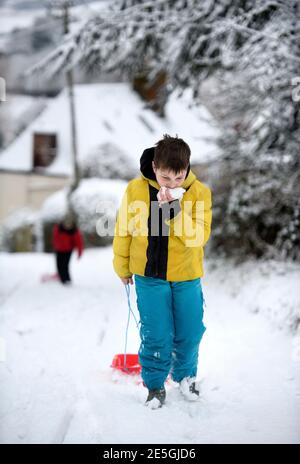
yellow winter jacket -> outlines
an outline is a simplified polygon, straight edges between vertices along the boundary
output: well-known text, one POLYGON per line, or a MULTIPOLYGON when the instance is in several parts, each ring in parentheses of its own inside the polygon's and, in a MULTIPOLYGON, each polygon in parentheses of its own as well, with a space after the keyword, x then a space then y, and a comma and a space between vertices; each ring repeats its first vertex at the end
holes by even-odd
POLYGON ((141 176, 129 182, 118 211, 114 233, 113 248, 113 267, 118 276, 123 278, 130 277, 134 274, 159 278, 169 281, 182 281, 191 280, 203 276, 203 248, 210 236, 212 215, 211 206, 211 192, 209 188, 198 180, 189 166, 184 183, 180 186, 186 190, 181 200, 176 200, 159 207, 156 195, 160 188, 152 168, 152 162, 154 154, 154 147, 144 150, 141 160, 141 176))

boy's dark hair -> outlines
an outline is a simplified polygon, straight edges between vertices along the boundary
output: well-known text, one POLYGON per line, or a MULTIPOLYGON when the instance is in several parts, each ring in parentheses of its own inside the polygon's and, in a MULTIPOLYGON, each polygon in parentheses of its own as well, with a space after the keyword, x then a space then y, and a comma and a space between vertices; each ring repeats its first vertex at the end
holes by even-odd
POLYGON ((189 147, 187 143, 176 135, 176 137, 172 137, 167 134, 164 134, 163 138, 156 143, 153 160, 156 168, 160 168, 174 171, 176 174, 188 168, 191 152, 189 147))

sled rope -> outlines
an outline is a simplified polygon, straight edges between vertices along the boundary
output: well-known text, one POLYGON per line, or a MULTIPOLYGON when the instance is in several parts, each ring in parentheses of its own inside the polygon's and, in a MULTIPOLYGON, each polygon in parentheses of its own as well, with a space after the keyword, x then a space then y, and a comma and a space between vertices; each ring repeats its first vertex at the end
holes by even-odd
POLYGON ((127 296, 128 308, 128 315, 126 331, 125 336, 125 340, 124 359, 124 368, 127 370, 126 360, 127 348, 128 332, 130 320, 130 318, 131 312, 133 316, 138 330, 139 330, 139 326, 137 320, 133 311, 131 307, 130 298, 130 285, 126 283, 125 288, 127 296))

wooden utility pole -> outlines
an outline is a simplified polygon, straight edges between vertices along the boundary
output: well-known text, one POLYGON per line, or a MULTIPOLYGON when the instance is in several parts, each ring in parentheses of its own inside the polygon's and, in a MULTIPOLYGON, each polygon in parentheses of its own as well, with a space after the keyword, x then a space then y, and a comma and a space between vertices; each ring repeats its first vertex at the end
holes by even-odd
MULTIPOLYGON (((80 180, 80 175, 78 161, 77 135, 75 111, 74 87, 73 80, 73 73, 72 68, 66 72, 66 79, 68 90, 70 110, 71 126, 71 140, 72 150, 73 172, 73 177, 68 197, 70 197, 71 193, 78 187, 80 180)), ((69 8, 70 4, 69 0, 65 0, 63 4, 64 35, 69 34, 69 8)))

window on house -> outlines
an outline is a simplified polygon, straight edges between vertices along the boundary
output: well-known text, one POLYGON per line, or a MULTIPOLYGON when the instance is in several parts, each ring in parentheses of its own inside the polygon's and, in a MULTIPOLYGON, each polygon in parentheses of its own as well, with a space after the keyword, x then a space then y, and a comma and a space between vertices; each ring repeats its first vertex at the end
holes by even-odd
POLYGON ((55 158, 57 154, 57 135, 54 133, 33 133, 33 168, 45 167, 49 166, 55 158))

